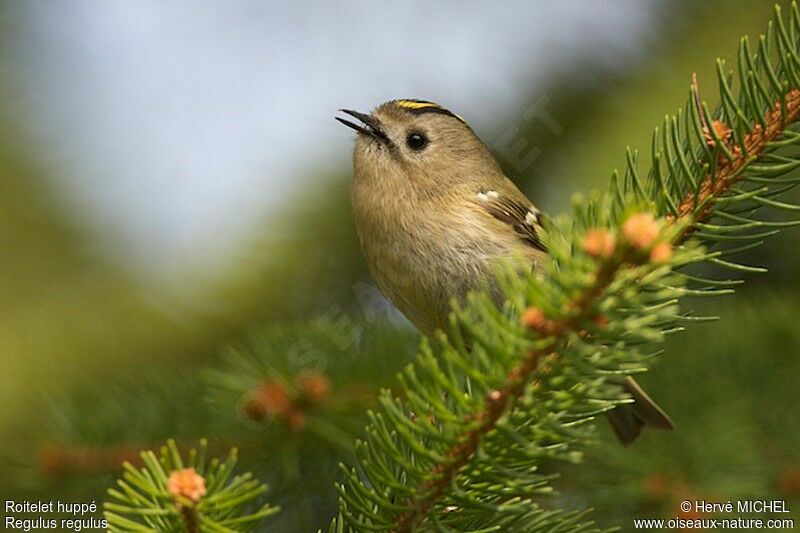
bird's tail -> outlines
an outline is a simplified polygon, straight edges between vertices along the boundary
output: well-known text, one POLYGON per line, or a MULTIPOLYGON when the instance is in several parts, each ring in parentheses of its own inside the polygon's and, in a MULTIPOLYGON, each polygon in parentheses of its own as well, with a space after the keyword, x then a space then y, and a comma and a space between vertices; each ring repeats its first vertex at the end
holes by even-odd
POLYGON ((633 378, 627 377, 622 383, 623 388, 634 399, 633 403, 621 405, 608 412, 607 416, 613 430, 619 441, 626 447, 634 442, 646 425, 657 429, 668 430, 673 430, 674 426, 668 415, 662 410, 636 382, 633 378))

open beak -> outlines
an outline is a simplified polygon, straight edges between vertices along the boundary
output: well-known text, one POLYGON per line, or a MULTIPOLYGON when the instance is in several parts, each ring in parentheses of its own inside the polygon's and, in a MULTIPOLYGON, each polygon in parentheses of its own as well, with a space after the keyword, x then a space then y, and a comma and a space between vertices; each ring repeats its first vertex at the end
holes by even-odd
POLYGON ((340 109, 340 111, 355 118, 361 122, 361 124, 357 124, 349 120, 339 117, 335 117, 337 121, 355 130, 360 133, 373 138, 385 144, 389 145, 390 141, 388 137, 382 129, 379 121, 374 116, 356 111, 344 109, 340 109))

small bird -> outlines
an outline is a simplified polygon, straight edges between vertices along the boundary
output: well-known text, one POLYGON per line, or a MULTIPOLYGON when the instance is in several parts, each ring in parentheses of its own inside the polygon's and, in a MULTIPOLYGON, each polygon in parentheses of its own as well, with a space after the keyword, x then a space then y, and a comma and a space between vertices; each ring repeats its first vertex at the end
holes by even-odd
MULTIPOLYGON (((452 300, 462 301, 469 292, 487 286, 499 302, 503 296, 493 275, 498 260, 522 261, 526 268, 540 269, 548 257, 542 238, 541 213, 504 173, 485 145, 461 117, 433 102, 413 99, 400 99, 383 103, 370 114, 349 110, 340 110, 358 122, 336 116, 338 121, 357 132, 353 161, 354 171, 351 194, 359 240, 372 275, 383 294, 426 336, 439 329, 447 330, 452 300)), ((632 443, 646 425, 662 429, 673 429, 671 420, 630 377, 621 384, 635 401, 616 408, 608 413, 613 430, 624 446, 632 443)))

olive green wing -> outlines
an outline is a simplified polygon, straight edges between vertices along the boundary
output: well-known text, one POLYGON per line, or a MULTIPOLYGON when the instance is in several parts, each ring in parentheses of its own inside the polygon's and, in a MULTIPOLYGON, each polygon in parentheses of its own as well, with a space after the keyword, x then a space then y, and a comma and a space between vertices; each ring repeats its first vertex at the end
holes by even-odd
POLYGON ((541 239, 543 232, 541 224, 541 214, 520 192, 515 199, 511 196, 495 190, 481 190, 476 194, 479 204, 497 219, 509 225, 520 239, 530 246, 545 252, 546 248, 541 239))

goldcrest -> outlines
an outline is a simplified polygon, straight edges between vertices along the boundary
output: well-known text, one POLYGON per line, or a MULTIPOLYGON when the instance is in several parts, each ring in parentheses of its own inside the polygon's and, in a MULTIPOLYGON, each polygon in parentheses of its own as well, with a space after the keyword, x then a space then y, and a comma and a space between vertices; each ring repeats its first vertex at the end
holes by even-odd
MULTIPOLYGON (((446 329, 453 300, 462 301, 469 292, 487 287, 498 301, 503 296, 493 276, 498 261, 514 262, 537 270, 548 258, 542 241, 541 213, 504 173, 485 145, 460 116, 432 102, 412 99, 400 99, 384 103, 368 114, 350 110, 341 110, 350 117, 336 119, 357 132, 353 160, 352 201, 359 240, 370 270, 380 290, 423 334, 429 335, 438 329, 446 329)), ((608 413, 614 431, 623 444, 631 444, 646 425, 668 430, 673 427, 668 417, 630 377, 622 384, 634 399, 634 403, 621 406, 608 413)))

